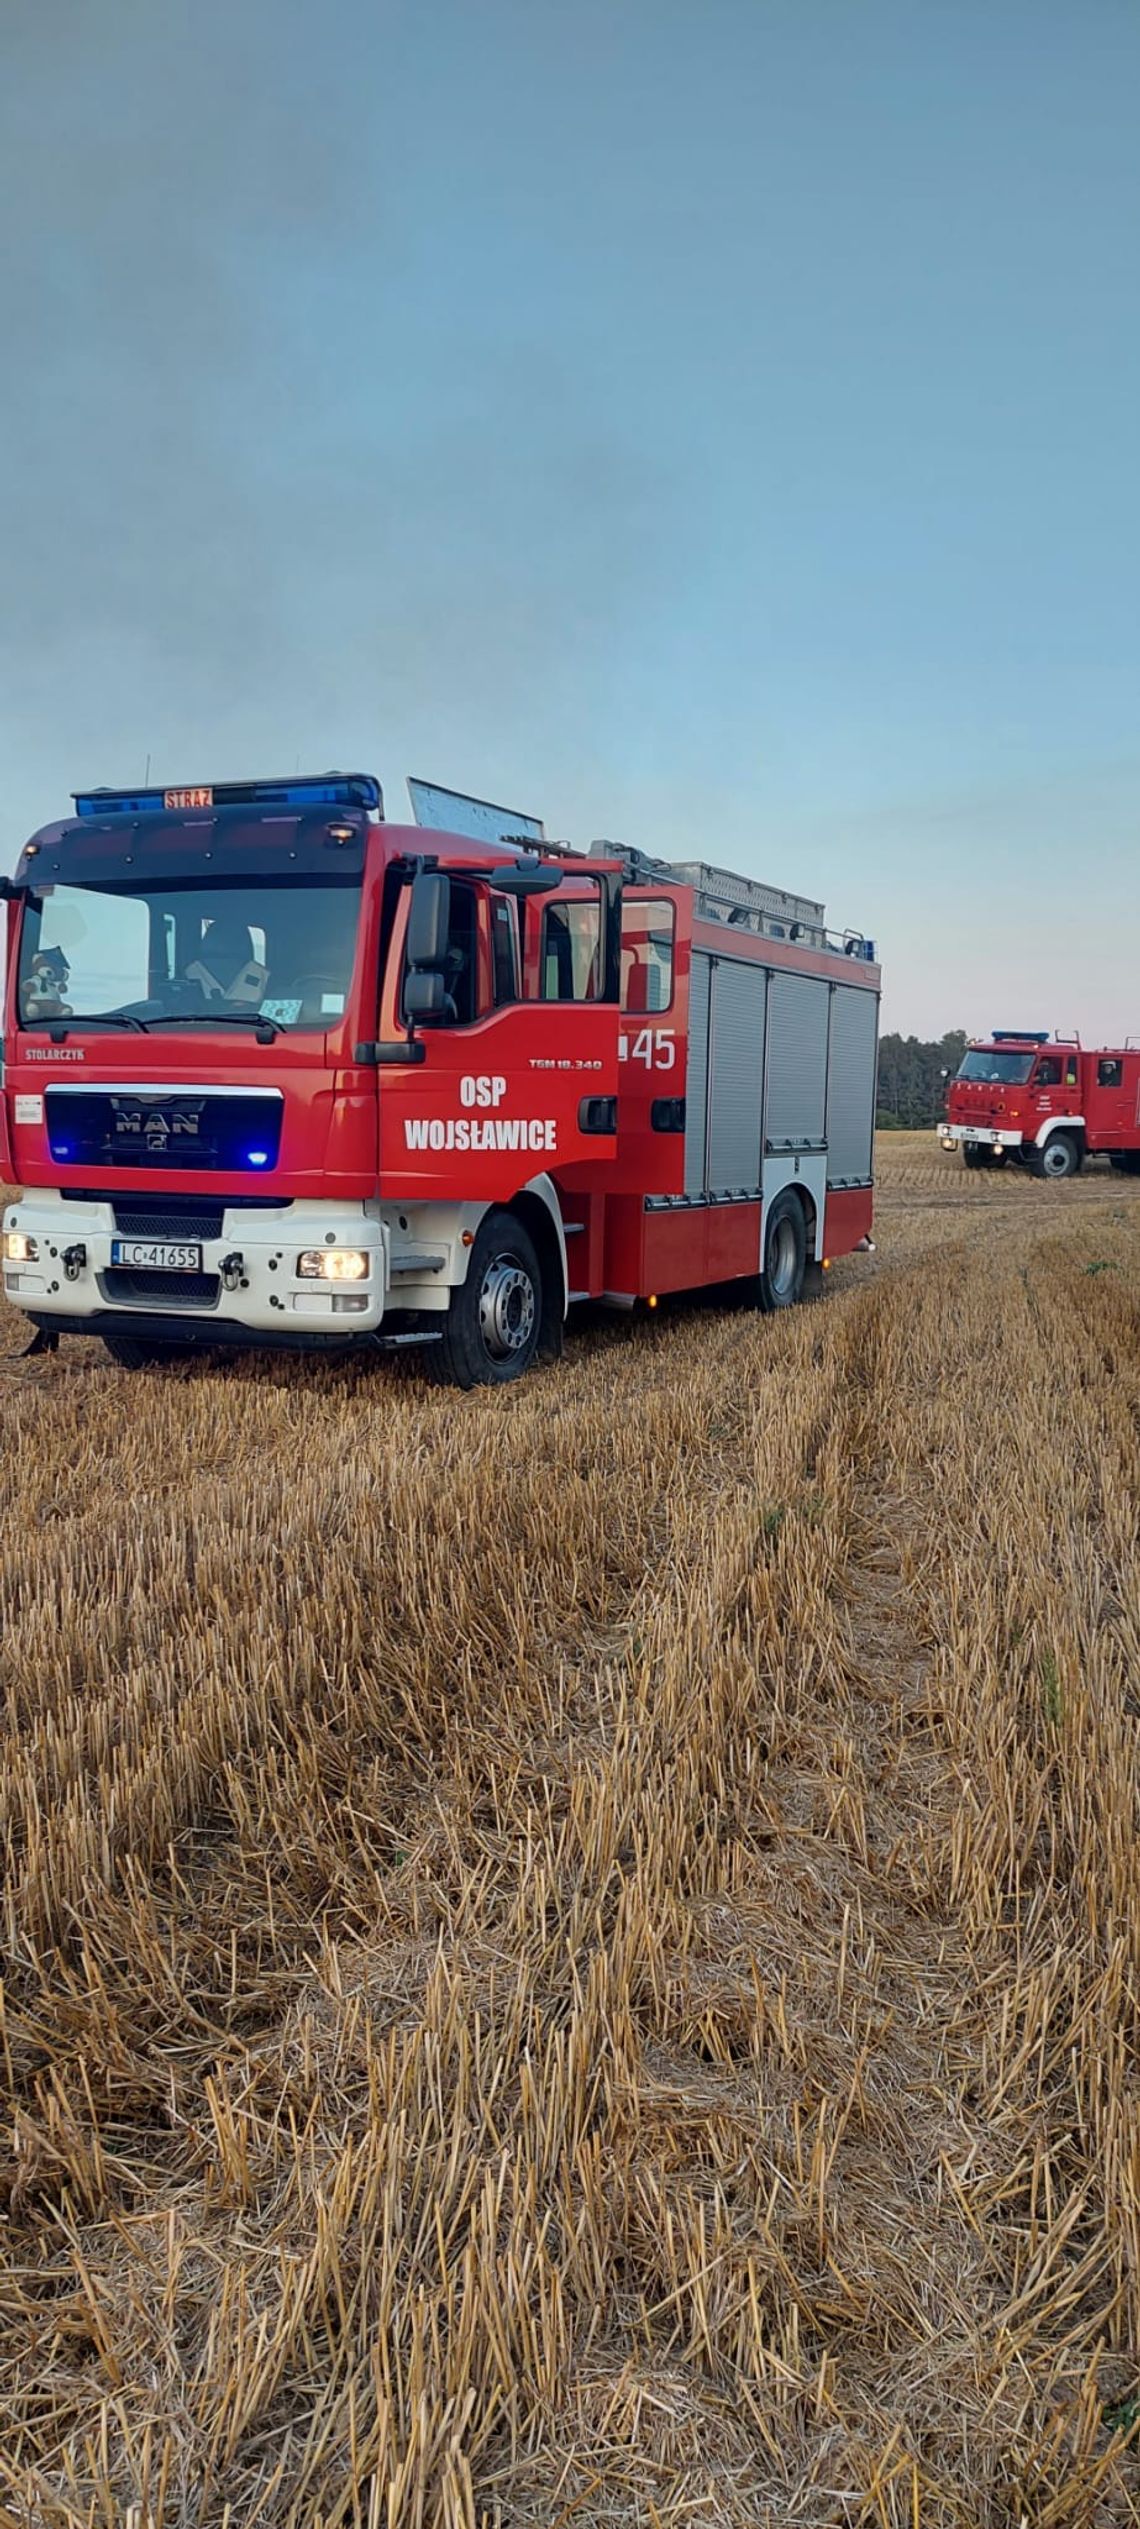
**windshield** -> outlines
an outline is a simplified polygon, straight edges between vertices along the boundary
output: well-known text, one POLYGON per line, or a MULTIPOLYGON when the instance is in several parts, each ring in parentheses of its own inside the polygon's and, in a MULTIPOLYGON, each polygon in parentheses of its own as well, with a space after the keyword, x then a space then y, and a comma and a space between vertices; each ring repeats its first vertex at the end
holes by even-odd
POLYGON ((165 1021, 259 1015, 291 1030, 328 1030, 344 1016, 353 969, 360 902, 359 872, 340 877, 261 877, 239 884, 187 879, 124 884, 107 880, 46 885, 29 897, 22 926, 18 988, 20 1022, 25 1028, 60 1018, 123 1014, 160 1029, 165 1021))
POLYGON ((1035 1058, 1034 1054, 1008 1052, 987 1048, 968 1050, 956 1075, 958 1079, 985 1083, 1018 1084, 1028 1081, 1035 1058))

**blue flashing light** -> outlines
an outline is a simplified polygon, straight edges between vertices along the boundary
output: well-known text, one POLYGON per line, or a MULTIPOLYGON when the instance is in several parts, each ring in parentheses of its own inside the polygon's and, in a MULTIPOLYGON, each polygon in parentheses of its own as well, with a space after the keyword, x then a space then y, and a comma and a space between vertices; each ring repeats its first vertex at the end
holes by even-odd
POLYGON ((52 1145, 52 1157, 59 1159, 66 1159, 70 1157, 70 1146, 55 1141, 52 1145))
POLYGON ((88 818, 111 815, 196 814, 231 807, 262 809, 364 808, 383 816, 381 784, 371 775, 332 773, 316 777, 127 790, 106 788, 72 794, 77 817, 88 818))
POLYGON ((247 1153, 249 1165, 253 1167, 262 1167, 268 1164, 269 1158, 269 1153, 263 1150, 252 1150, 247 1153))

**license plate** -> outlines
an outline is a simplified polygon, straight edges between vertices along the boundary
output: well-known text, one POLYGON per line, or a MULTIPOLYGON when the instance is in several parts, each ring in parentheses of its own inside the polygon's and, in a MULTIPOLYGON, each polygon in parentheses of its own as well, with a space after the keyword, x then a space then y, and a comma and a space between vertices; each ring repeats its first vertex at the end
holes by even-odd
POLYGON ((115 1238, 111 1244, 111 1263, 116 1266, 176 1272, 200 1273, 202 1269, 202 1245, 197 1243, 115 1238))

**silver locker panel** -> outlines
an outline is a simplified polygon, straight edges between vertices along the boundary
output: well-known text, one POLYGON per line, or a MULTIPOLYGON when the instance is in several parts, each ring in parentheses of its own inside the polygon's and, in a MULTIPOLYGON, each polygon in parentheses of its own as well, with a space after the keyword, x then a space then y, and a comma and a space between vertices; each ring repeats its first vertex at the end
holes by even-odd
POLYGON ((708 1025, 710 998, 710 960, 707 954, 693 950, 690 980, 688 1055, 685 1089, 686 1109, 684 1190, 687 1195, 703 1195, 705 1186, 708 1055, 708 1025))
POLYGON ((764 968, 742 961, 719 958, 713 964, 707 1185, 710 1194, 760 1193, 765 1016, 767 976, 764 968))
POLYGON ((827 1067, 829 985, 824 981, 777 969, 770 978, 769 1007, 766 1137, 769 1148, 824 1144, 827 1067))
POLYGON ((871 1180, 877 1058, 878 994, 844 985, 832 988, 827 1106, 828 1184, 865 1183, 871 1180))

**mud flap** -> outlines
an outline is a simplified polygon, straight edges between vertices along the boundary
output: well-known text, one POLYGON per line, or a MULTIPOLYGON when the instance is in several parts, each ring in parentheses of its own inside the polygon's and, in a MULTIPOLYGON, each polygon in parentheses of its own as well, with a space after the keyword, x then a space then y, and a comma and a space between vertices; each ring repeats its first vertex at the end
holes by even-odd
POLYGON ((30 1344, 25 1347, 21 1357, 28 1358, 41 1354, 53 1353, 58 1349, 60 1338, 58 1332, 40 1327, 36 1332, 30 1344))

